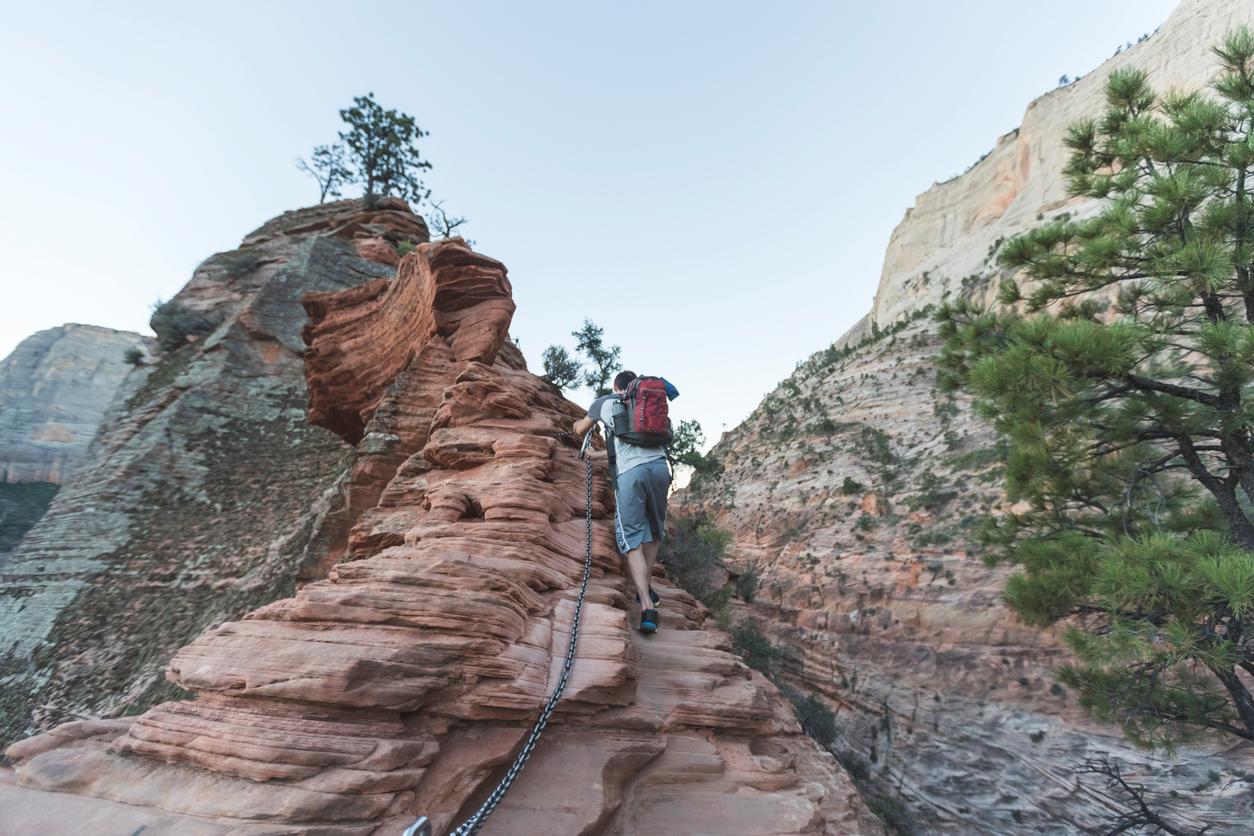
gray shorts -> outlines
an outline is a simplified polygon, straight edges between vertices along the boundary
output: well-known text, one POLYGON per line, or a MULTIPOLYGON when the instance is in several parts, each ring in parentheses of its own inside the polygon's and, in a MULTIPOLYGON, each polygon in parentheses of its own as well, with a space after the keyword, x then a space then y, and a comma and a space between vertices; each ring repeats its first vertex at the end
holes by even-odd
POLYGON ((660 458, 634 466, 617 477, 615 529, 618 548, 624 554, 646 542, 662 542, 667 510, 667 495, 671 479, 666 459, 660 458))

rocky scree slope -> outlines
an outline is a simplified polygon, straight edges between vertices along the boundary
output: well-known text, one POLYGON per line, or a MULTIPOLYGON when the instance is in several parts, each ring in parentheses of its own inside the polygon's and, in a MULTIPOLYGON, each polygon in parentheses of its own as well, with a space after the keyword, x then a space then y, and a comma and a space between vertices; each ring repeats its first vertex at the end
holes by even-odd
POLYGON ((59 486, 65 482, 83 457, 107 407, 132 370, 123 359, 128 348, 149 351, 151 340, 135 333, 72 323, 36 332, 21 342, 0 364, 0 566, 22 535, 41 517, 59 486))
MULTIPOLYGON (((209 631, 173 656, 166 676, 196 698, 159 705, 137 718, 72 722, 8 748, 14 772, 0 772, 0 803, 25 832, 66 832, 61 822, 72 809, 108 832, 396 834, 420 812, 431 816, 439 833, 475 808, 512 758, 560 672, 585 554, 585 472, 573 446, 557 439, 581 411, 531 372, 506 334, 514 308, 504 267, 454 239, 420 246, 402 260, 397 278, 307 297, 310 418, 356 444, 348 493, 361 509, 340 562, 325 579, 209 631)), ((841 834, 882 832, 837 762, 801 733, 788 704, 770 683, 740 662, 695 600, 659 579, 666 628, 652 637, 638 635, 611 529, 612 501, 602 453, 595 456, 594 562, 573 675, 554 719, 518 783, 481 832, 485 834, 841 834)))
POLYGON ((175 651, 207 628, 293 591, 299 579, 325 576, 327 555, 346 534, 346 508, 339 491, 348 474, 351 450, 340 438, 305 421, 306 389, 301 331, 307 321, 301 302, 305 292, 345 289, 394 274, 398 244, 426 241, 426 225, 399 199, 368 206, 349 200, 284 214, 247 236, 238 249, 208 258, 153 323, 166 350, 125 380, 80 466, 0 570, 0 738, 8 741, 67 719, 137 712, 176 692, 161 675, 175 651))
POLYGON ((1022 625, 1000 600, 1008 569, 988 569, 971 546, 976 519, 1003 507, 1000 466, 1005 454, 990 428, 973 416, 968 400, 938 393, 933 362, 941 346, 929 312, 934 303, 963 296, 988 303, 996 292, 995 250, 1001 241, 1061 212, 1092 213, 1093 204, 1067 199, 1060 173, 1066 157, 1061 138, 1072 120, 1100 110, 1106 77, 1117 66, 1145 67, 1157 88, 1204 86, 1217 69, 1208 49, 1236 24, 1254 22, 1254 5, 1223 0, 1184 2, 1160 31, 1072 85, 1049 93, 1029 106, 1022 128, 1002 138, 994 151, 967 172, 922 194, 892 237, 873 311, 847 335, 807 360, 711 451, 725 467, 720 477, 697 479, 679 499, 684 513, 705 513, 733 536, 727 568, 733 576, 755 567, 760 579, 751 604, 737 603, 738 613, 752 616, 782 651, 782 678, 822 698, 835 710, 844 738, 838 745, 843 762, 910 809, 920 833, 1076 833, 1105 821, 1114 803, 1101 786, 1079 782, 1071 767, 1088 756, 1110 752, 1128 774, 1171 795, 1170 809, 1197 827, 1212 824, 1216 833, 1244 832, 1250 815, 1254 750, 1225 741, 1172 754, 1135 751, 1114 728, 1095 725, 1050 673, 1066 653, 1055 634, 1022 625))

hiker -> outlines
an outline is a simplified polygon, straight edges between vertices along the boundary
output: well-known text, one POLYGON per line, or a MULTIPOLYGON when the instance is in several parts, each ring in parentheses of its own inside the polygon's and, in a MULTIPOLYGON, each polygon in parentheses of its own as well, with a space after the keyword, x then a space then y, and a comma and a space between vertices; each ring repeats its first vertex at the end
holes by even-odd
POLYGON ((664 532, 667 508, 667 496, 671 478, 665 447, 672 435, 665 402, 678 396, 678 390, 663 378, 643 377, 624 370, 614 377, 612 394, 598 397, 589 408, 586 416, 573 424, 576 435, 585 435, 599 420, 605 425, 611 474, 616 496, 615 530, 618 549, 625 557, 629 572, 637 591, 637 602, 643 602, 639 631, 652 634, 661 625, 657 610, 661 598, 651 589, 649 581, 664 532))

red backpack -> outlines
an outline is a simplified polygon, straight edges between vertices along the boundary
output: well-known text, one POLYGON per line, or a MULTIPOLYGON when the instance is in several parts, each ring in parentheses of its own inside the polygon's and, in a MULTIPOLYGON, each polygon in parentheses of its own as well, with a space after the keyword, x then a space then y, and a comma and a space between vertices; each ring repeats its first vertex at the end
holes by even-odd
POLYGON ((614 417, 614 436, 624 442, 643 447, 661 447, 672 441, 673 433, 668 414, 668 400, 665 380, 659 377, 642 376, 634 379, 628 386, 621 399, 625 409, 616 413, 614 417))

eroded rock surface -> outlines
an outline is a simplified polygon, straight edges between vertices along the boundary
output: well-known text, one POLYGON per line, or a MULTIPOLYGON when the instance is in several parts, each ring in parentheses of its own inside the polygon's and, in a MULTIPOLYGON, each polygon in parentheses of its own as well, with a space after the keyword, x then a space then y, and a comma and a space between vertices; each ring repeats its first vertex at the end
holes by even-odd
POLYGON ((173 302, 210 326, 195 340, 159 355, 125 380, 82 464, 0 570, 0 738, 6 741, 78 716, 103 717, 141 710, 176 692, 161 675, 173 652, 209 627, 292 592, 298 579, 325 575, 326 544, 344 538, 340 487, 348 475, 350 450, 340 438, 305 421, 306 390, 301 333, 307 318, 300 302, 307 291, 344 289, 393 275, 393 265, 361 256, 377 253, 380 240, 392 247, 427 240, 425 225, 402 201, 386 200, 367 210, 359 201, 344 201, 285 214, 249 235, 239 249, 206 259, 173 302))
MULTIPOLYGON (((514 306, 504 266, 453 240, 422 246, 402 260, 396 277, 306 299, 310 416, 356 443, 348 495, 359 516, 329 577, 208 632, 173 656, 166 675, 196 699, 162 704, 135 719, 70 723, 9 747, 15 771, 0 781, 0 805, 17 812, 18 826, 60 833, 59 812, 73 810, 115 830, 144 826, 147 832, 396 834, 420 812, 431 816, 439 833, 466 815, 498 779, 557 680, 585 555, 585 472, 574 447, 556 437, 581 411, 531 372, 506 334, 514 306)), ((486 834, 631 833, 840 834, 881 832, 837 762, 801 733, 788 704, 771 684, 740 662, 699 603, 659 580, 665 629, 650 638, 638 634, 610 527, 612 495, 598 454, 593 495, 594 561, 572 680, 530 765, 482 832, 486 834)))
POLYGON ((1132 748, 1115 728, 1095 724, 1050 672, 1066 655, 1056 635, 1021 624, 1000 601, 1008 570, 987 568, 971 546, 976 519, 1002 507, 1000 452, 990 428, 972 416, 969 402, 937 392, 934 362, 941 345, 926 305, 963 296, 989 303, 997 287, 993 256, 998 242, 1060 212, 1091 213, 1094 205, 1065 198, 1062 135, 1071 121, 1100 110, 1105 82, 1112 68, 1143 66, 1157 88, 1202 88, 1217 70, 1210 48, 1238 23, 1254 23, 1254 4, 1224 0, 1187 0, 1155 34, 1076 82, 1047 94, 1030 105, 1023 124, 970 171, 923 194, 892 236, 873 312, 827 350, 811 357, 713 450, 726 469, 719 479, 696 480, 682 500, 688 512, 705 511, 734 537, 728 569, 737 574, 755 566, 761 577, 752 604, 738 610, 754 617, 785 652, 784 675, 793 685, 822 697, 836 712, 844 761, 864 767, 881 791, 909 807, 922 833, 1075 833, 1100 825, 1114 807, 1100 785, 1080 782, 1071 768, 1087 756, 1110 752, 1131 776, 1163 793, 1167 810, 1196 829, 1210 823, 1213 833, 1248 833, 1254 749, 1224 741, 1171 753, 1149 754, 1132 748))

